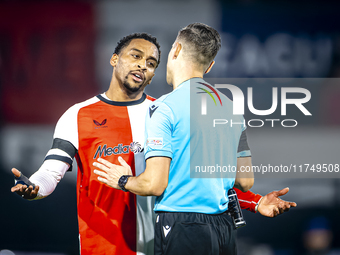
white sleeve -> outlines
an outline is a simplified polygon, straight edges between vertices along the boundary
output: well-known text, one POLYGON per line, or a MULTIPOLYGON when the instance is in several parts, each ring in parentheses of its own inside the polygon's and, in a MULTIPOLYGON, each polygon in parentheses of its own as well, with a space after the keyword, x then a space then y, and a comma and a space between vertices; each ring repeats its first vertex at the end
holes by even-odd
POLYGON ((64 175, 67 170, 69 169, 70 165, 64 162, 57 160, 46 160, 39 169, 39 170, 32 175, 29 179, 34 184, 39 186, 39 189, 37 197, 34 200, 43 198, 51 194, 54 190, 61 179, 64 175))
POLYGON ((78 113, 81 108, 92 103, 99 101, 99 98, 94 97, 81 103, 76 104, 69 108, 61 117, 58 121, 55 130, 53 138, 54 138, 52 147, 47 154, 45 160, 39 170, 32 175, 29 179, 34 184, 39 186, 38 196, 34 200, 46 197, 52 193, 67 170, 72 166, 72 162, 75 154, 78 149, 78 113))
POLYGON ((69 142, 77 149, 78 149, 78 127, 77 118, 80 107, 80 104, 76 104, 68 109, 60 118, 58 121, 55 129, 53 139, 57 138, 65 140, 69 142))
POLYGON ((45 160, 37 172, 36 172, 28 179, 33 183, 39 186, 38 196, 32 200, 40 199, 45 197, 51 194, 55 189, 57 185, 63 177, 66 171, 71 167, 73 159, 76 149, 78 145, 77 124, 77 115, 79 108, 75 105, 67 110, 61 117, 58 122, 55 129, 53 142, 52 149, 49 150, 45 158, 45 160), (59 141, 58 142, 58 138, 63 140, 59 141), (67 147, 70 148, 71 145, 71 149, 66 149, 67 147))
POLYGON ((78 145, 77 124, 77 115, 79 108, 75 105, 67 110, 62 116, 59 120, 56 126, 54 134, 54 138, 52 148, 48 152, 46 156, 45 160, 37 172, 36 172, 28 179, 33 183, 39 186, 38 196, 32 200, 40 199, 45 197, 51 194, 55 189, 57 185, 63 177, 65 173, 70 167, 72 163, 75 152, 78 145), (73 150, 72 147, 76 147, 73 150), (63 140, 58 140, 58 138, 63 140))

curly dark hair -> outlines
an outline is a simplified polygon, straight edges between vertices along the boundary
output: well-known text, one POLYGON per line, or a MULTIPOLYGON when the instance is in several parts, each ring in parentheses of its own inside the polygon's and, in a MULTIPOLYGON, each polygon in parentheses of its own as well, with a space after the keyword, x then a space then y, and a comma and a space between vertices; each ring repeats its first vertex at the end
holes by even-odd
POLYGON ((119 55, 122 49, 129 45, 130 41, 134 39, 143 39, 148 41, 152 43, 157 47, 158 51, 158 56, 157 67, 159 64, 161 55, 160 46, 156 38, 147 33, 134 33, 124 37, 118 42, 114 52, 115 54, 119 55))

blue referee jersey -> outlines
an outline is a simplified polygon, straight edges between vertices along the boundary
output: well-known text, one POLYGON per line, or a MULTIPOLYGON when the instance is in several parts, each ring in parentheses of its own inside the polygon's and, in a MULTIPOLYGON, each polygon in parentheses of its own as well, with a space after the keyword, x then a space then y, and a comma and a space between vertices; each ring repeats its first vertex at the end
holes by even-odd
POLYGON ((146 116, 145 145, 145 159, 158 156, 171 158, 168 185, 163 194, 156 198, 154 210, 169 212, 191 212, 211 214, 218 214, 227 210, 228 206, 227 191, 233 187, 236 175, 237 157, 246 157, 251 155, 246 139, 245 132, 246 126, 243 116, 232 115, 232 101, 200 78, 193 78, 182 83, 175 90, 152 103, 146 116))

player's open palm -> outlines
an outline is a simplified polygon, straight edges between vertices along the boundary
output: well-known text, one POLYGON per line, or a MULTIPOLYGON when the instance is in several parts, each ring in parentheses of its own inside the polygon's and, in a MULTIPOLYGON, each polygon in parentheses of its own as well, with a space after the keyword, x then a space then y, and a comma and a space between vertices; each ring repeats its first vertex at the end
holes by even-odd
POLYGON ((121 165, 115 165, 104 159, 100 158, 97 159, 98 162, 94 162, 93 164, 94 166, 103 171, 100 171, 96 169, 94 171, 95 174, 99 175, 98 179, 99 181, 108 185, 116 189, 121 189, 118 185, 118 181, 122 175, 132 175, 132 172, 130 167, 122 157, 118 157, 118 161, 119 161, 121 165))
POLYGON ((39 190, 39 186, 35 186, 29 181, 27 177, 23 175, 20 171, 15 168, 12 168, 12 173, 13 173, 16 180, 16 185, 11 188, 11 192, 15 192, 16 193, 22 197, 26 199, 34 199, 37 195, 39 190))
POLYGON ((268 217, 274 217, 287 211, 292 207, 297 207, 296 203, 292 202, 284 201, 278 197, 284 195, 289 192, 289 188, 284 188, 284 189, 277 191, 273 191, 269 193, 263 197, 262 198, 258 206, 258 213, 259 211, 261 215, 268 217))

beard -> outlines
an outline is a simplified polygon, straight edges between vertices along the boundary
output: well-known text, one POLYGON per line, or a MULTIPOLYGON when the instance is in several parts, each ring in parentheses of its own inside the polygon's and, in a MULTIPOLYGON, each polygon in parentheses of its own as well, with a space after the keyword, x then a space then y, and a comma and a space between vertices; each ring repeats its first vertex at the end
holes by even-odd
POLYGON ((127 93, 128 94, 132 94, 140 91, 143 86, 144 86, 144 82, 139 85, 135 86, 131 86, 131 85, 127 80, 127 76, 126 78, 123 82, 123 86, 125 89, 127 93))

